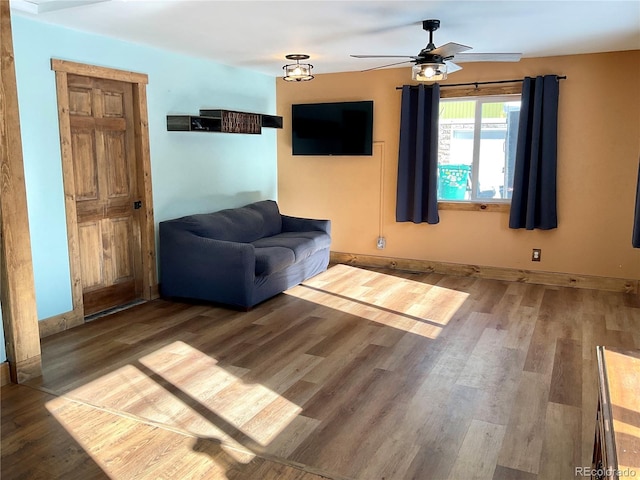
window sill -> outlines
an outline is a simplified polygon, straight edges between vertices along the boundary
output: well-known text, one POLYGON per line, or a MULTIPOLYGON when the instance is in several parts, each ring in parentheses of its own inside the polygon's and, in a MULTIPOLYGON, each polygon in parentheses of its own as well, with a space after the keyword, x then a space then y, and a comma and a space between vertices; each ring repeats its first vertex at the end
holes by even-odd
POLYGON ((483 202, 454 202, 438 201, 438 208, 442 210, 474 211, 495 212, 510 212, 510 203, 500 202, 501 203, 493 202, 495 203, 483 202))

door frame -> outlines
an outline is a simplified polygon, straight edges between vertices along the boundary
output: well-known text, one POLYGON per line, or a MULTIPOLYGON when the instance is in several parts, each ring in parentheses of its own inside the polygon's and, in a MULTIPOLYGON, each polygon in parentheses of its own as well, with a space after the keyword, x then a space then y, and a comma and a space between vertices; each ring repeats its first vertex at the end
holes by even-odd
POLYGON ((153 207, 146 87, 149 77, 145 74, 73 62, 51 58, 51 69, 55 71, 65 203, 71 281, 72 311, 65 315, 63 330, 84 323, 83 284, 82 280, 79 250, 79 238, 76 205, 76 194, 73 165, 70 120, 69 113, 68 74, 119 81, 132 84, 133 90, 134 141, 137 184, 142 204, 142 211, 140 217, 140 234, 142 261, 142 299, 149 300, 159 297, 157 277, 154 216, 153 207))
POLYGON ((0 135, 2 143, 0 150, 0 253, 0 300, 6 347, 6 362, 0 363, 0 384, 8 383, 7 370, 12 382, 23 383, 42 374, 42 365, 34 280, 25 180, 13 43, 11 12, 8 2, 0 1, 0 113, 0 135))

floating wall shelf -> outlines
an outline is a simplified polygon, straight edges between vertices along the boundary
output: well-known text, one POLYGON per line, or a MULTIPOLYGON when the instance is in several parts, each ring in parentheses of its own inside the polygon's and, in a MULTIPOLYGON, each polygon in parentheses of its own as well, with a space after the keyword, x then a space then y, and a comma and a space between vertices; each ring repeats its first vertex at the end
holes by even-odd
POLYGON ((214 132, 233 133, 260 134, 262 127, 273 128, 282 128, 282 116, 277 116, 217 109, 201 109, 198 115, 167 115, 167 131, 191 131, 214 132))

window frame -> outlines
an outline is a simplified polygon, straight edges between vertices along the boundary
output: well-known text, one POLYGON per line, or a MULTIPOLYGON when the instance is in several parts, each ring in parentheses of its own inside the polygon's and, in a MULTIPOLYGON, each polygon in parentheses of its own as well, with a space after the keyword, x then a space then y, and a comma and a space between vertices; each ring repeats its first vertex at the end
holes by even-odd
MULTIPOLYGON (((512 95, 516 94, 521 95, 522 91, 522 83, 518 82, 513 84, 481 86, 477 85, 470 87, 459 88, 455 87, 451 88, 442 88, 447 86, 441 84, 440 99, 458 99, 463 100, 468 97, 482 97, 512 95)), ((442 210, 473 211, 496 212, 509 212, 511 204, 510 198, 509 201, 480 201, 476 200, 454 201, 438 200, 438 208, 442 210)))

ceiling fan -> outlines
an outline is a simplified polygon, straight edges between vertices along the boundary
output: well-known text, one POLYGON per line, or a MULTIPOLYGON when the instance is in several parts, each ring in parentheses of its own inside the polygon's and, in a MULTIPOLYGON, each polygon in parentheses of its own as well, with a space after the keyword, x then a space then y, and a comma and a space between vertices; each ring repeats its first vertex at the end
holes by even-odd
POLYGON ((412 76, 413 80, 426 82, 447 79, 447 73, 452 73, 463 68, 451 61, 454 57, 460 62, 487 61, 516 62, 520 60, 521 53, 461 53, 473 48, 461 44, 450 42, 437 48, 433 42, 433 32, 440 27, 440 20, 434 19, 422 21, 423 29, 429 32, 429 43, 416 55, 350 55, 355 58, 404 58, 409 60, 379 66, 363 70, 368 71, 411 62, 415 64, 412 70, 412 76))

